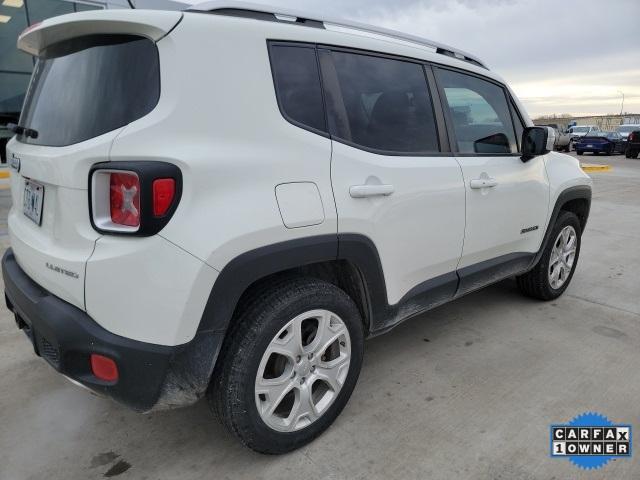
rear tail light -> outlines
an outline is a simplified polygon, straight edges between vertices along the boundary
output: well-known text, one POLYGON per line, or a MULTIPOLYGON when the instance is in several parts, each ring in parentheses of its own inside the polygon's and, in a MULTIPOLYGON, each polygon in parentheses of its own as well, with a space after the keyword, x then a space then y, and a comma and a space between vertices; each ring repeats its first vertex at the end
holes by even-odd
POLYGON ((628 135, 628 141, 636 141, 636 136, 637 136, 635 132, 633 132, 628 135))
POLYGON ((91 200, 92 208, 92 219, 95 226, 100 230, 121 233, 134 233, 140 229, 142 211, 141 202, 141 184, 140 179, 136 172, 130 171, 105 169, 94 172, 92 176, 92 196, 91 200))
POLYGON ((151 161, 140 161, 136 162, 106 162, 94 165, 90 173, 90 183, 89 187, 92 226, 101 233, 109 233, 148 236, 156 234, 167 224, 176 208, 181 196, 182 180, 180 169, 173 164, 151 161))
POLYGON ((112 358, 97 354, 91 354, 90 358, 91 370, 94 376, 99 379, 108 382, 116 382, 119 378, 119 371, 116 363, 112 358))
POLYGON ((175 195, 175 180, 172 178, 164 178, 162 179, 157 179, 153 181, 153 212, 154 216, 161 216, 166 214, 172 203, 175 195))
POLYGON ((110 179, 110 218, 114 225, 118 225, 132 227, 139 227, 140 223, 140 183, 137 174, 130 172, 109 173, 110 179))

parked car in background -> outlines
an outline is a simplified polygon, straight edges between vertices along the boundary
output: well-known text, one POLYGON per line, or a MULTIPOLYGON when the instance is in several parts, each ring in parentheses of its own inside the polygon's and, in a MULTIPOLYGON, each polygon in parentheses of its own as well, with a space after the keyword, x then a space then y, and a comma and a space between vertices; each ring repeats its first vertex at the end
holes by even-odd
POLYGON ((596 132, 600 132, 600 128, 596 126, 592 125, 588 125, 584 126, 574 126, 569 128, 568 132, 570 136, 570 141, 574 150, 575 148, 575 144, 580 138, 586 136, 584 135, 590 134, 596 132))
POLYGON ((627 140, 630 133, 634 131, 640 130, 640 125, 636 124, 635 125, 629 124, 624 124, 617 127, 616 130, 622 137, 625 141, 627 140))
POLYGON ((627 138, 625 154, 626 158, 637 158, 640 151, 640 125, 638 129, 630 133, 627 138))
POLYGON ((555 135, 554 150, 558 151, 562 151, 569 152, 571 148, 571 135, 564 130, 559 128, 558 124, 548 124, 546 125, 540 125, 542 126, 546 126, 554 129, 555 135))
POLYGON ((596 155, 602 153, 608 155, 612 155, 616 153, 625 153, 625 142, 622 137, 618 132, 601 132, 593 132, 580 138, 575 144, 575 148, 578 155, 581 155, 585 152, 590 152, 596 155))

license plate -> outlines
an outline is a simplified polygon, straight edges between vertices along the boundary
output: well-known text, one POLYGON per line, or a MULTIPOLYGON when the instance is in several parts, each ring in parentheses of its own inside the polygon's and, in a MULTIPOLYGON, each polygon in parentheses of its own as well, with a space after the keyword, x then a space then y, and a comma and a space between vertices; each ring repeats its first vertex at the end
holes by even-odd
POLYGON ((25 184, 23 200, 23 213, 30 219, 39 226, 41 225, 44 196, 44 186, 38 183, 26 179, 25 184))
POLYGON ((587 147, 588 148, 593 148, 593 145, 592 144, 588 144, 587 147))

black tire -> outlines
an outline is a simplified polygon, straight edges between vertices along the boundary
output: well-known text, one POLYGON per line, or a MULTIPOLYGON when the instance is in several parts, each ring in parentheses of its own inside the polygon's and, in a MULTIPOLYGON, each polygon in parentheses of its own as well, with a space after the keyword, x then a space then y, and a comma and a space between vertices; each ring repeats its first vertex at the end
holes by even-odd
POLYGON ((577 155, 583 155, 584 152, 580 150, 577 150, 577 155))
POLYGON ((329 283, 312 278, 291 278, 260 293, 246 303, 240 316, 232 320, 235 327, 225 342, 217 363, 207 395, 212 410, 229 431, 236 435, 244 445, 258 452, 268 454, 282 454, 301 447, 315 439, 333 423, 348 401, 356 384, 362 364, 363 346, 363 323, 358 309, 353 301, 344 291, 329 283), (321 416, 309 425, 293 432, 280 432, 267 425, 258 412, 255 396, 255 382, 262 356, 270 343, 284 326, 299 314, 315 309, 325 309, 337 314, 347 327, 351 343, 351 355, 348 374, 334 401, 321 416))
POLYGON ((561 211, 552 230, 549 240, 541 257, 535 267, 528 272, 516 278, 517 284, 521 292, 527 296, 537 299, 547 301, 555 299, 562 295, 570 283, 578 263, 581 244, 581 237, 582 233, 580 223, 576 215, 573 213, 565 211, 561 211), (574 262, 570 273, 564 284, 557 289, 554 289, 549 282, 549 262, 554 244, 559 234, 565 226, 571 226, 575 229, 577 238, 577 244, 574 262))
POLYGON ((625 154, 625 157, 630 159, 634 159, 638 157, 638 151, 634 151, 629 149, 628 148, 625 154))
POLYGON ((565 148, 565 152, 570 153, 571 151, 571 143, 569 143, 565 148))

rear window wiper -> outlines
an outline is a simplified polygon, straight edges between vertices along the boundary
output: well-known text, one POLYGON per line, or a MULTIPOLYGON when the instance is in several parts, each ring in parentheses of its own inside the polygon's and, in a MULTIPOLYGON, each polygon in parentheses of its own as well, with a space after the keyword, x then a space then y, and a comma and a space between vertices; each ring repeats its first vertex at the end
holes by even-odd
POLYGON ((23 135, 27 137, 30 137, 35 139, 38 138, 38 133, 36 130, 32 129, 12 123, 7 123, 7 129, 18 135, 23 135))

